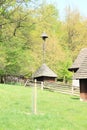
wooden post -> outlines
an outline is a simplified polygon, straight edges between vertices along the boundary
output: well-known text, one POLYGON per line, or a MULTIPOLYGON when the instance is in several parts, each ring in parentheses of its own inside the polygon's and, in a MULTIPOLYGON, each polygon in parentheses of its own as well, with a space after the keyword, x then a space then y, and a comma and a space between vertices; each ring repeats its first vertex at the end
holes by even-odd
MULTIPOLYGON (((72 96, 74 94, 74 90, 73 81, 72 84, 72 96)), ((73 73, 74 76, 74 71, 72 71, 73 73)), ((72 80, 73 80, 73 79, 72 78, 72 80)))
POLYGON ((43 90, 43 86, 44 86, 42 81, 41 84, 41 90, 43 90))
POLYGON ((74 93, 74 86, 72 84, 72 96, 74 93))
POLYGON ((36 82, 37 82, 35 78, 35 82, 33 89, 32 98, 32 111, 35 115, 37 112, 37 83, 36 82))

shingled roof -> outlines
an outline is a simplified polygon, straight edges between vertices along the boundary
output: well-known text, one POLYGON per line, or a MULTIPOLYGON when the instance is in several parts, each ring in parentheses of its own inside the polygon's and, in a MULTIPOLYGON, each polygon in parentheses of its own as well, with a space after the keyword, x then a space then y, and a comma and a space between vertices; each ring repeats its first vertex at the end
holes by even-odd
POLYGON ((74 75, 74 78, 77 79, 87 79, 87 56, 86 56, 83 61, 80 67, 74 75))
POLYGON ((33 75, 33 78, 41 77, 42 76, 51 77, 55 77, 56 79, 57 75, 48 67, 45 63, 43 64, 42 65, 33 75))
POLYGON ((72 71, 76 70, 77 71, 80 67, 84 60, 87 55, 87 48, 83 48, 80 52, 78 56, 74 62, 73 64, 68 70, 72 71))
POLYGON ((83 48, 80 52, 78 56, 71 67, 68 69, 71 71, 75 71, 73 78, 76 79, 87 79, 87 48, 83 48))

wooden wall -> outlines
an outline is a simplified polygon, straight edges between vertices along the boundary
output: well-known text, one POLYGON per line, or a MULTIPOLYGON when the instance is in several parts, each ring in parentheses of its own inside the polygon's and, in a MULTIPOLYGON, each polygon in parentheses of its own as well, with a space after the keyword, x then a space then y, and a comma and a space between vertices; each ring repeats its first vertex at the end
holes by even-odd
POLYGON ((43 76, 35 78, 38 80, 36 81, 42 81, 55 82, 56 80, 56 78, 54 77, 50 77, 43 76))
POLYGON ((80 79, 80 96, 81 100, 86 101, 87 101, 87 79, 80 79))

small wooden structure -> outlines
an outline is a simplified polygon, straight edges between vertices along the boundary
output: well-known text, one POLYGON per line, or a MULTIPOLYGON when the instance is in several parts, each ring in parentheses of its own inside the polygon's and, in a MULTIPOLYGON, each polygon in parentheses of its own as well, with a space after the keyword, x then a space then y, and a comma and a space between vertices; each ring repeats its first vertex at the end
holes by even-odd
POLYGON ((44 81, 42 82, 46 81, 51 82, 55 82, 57 77, 57 76, 45 63, 43 64, 42 65, 33 75, 33 79, 36 79, 38 81, 44 81))
POLYGON ((80 99, 83 101, 87 101, 87 48, 85 48, 81 50, 77 58, 73 64, 72 67, 69 68, 69 70, 74 72, 74 79, 79 79, 80 87, 80 99))

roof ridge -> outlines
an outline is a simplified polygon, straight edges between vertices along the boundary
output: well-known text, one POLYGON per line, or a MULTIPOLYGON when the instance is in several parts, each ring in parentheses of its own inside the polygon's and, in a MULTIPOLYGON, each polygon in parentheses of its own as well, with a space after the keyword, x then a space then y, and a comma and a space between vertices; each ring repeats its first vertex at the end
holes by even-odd
POLYGON ((57 77, 57 75, 52 71, 54 70, 51 70, 45 63, 40 66, 42 67, 39 67, 33 75, 34 79, 36 77, 46 76, 51 77, 57 77))

